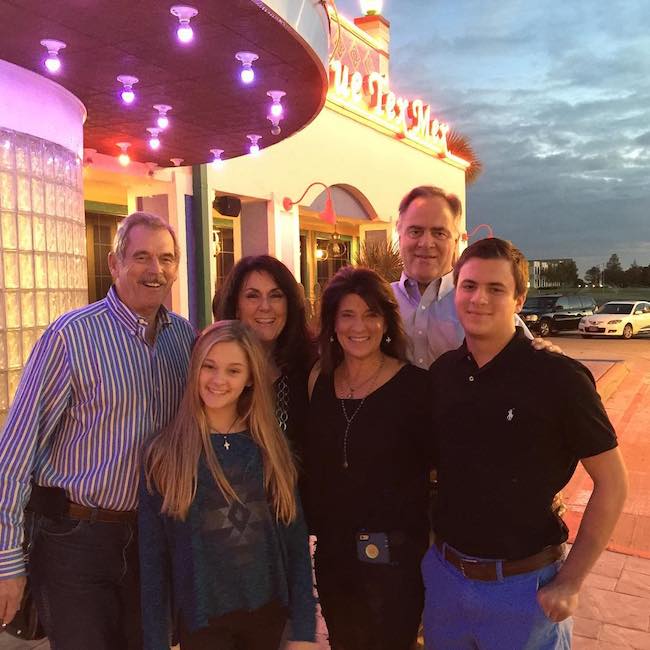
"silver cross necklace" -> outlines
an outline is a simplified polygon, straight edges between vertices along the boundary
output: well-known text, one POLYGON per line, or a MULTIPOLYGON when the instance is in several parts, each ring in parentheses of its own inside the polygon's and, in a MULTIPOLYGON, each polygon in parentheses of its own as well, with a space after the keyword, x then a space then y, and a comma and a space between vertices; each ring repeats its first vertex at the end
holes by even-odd
POLYGON ((228 429, 225 433, 221 433, 215 430, 215 434, 216 433, 223 436, 224 440, 223 447, 228 451, 231 445, 228 440, 228 436, 231 435, 232 429, 238 420, 241 419, 237 415, 228 429))

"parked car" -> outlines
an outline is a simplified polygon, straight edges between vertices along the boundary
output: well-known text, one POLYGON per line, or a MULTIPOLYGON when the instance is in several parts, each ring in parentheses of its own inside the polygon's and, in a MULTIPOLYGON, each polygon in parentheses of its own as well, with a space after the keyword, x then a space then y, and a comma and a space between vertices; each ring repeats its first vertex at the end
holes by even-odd
POLYGON ((585 316, 592 315, 596 309, 596 303, 592 297, 579 295, 554 294, 548 294, 528 297, 524 305, 520 315, 531 331, 538 333, 543 337, 558 331, 577 330, 581 319, 585 316))
POLYGON ((582 318, 579 325, 579 330, 584 338, 589 338, 594 335, 619 336, 625 339, 630 339, 635 335, 641 332, 650 332, 650 302, 640 301, 612 301, 601 306, 594 315, 582 318))

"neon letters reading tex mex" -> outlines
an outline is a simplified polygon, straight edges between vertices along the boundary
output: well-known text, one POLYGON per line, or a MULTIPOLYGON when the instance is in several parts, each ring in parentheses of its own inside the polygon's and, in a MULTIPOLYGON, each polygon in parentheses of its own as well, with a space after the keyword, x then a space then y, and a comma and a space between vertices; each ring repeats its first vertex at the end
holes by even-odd
POLYGON ((349 68, 339 60, 333 59, 330 63, 329 88, 328 99, 333 102, 364 116, 394 132, 400 138, 407 138, 425 147, 441 157, 450 157, 461 163, 465 162, 449 153, 446 138, 449 126, 430 116, 430 107, 419 99, 411 100, 398 96, 390 90, 387 79, 376 71, 364 76, 358 71, 350 73, 349 68))

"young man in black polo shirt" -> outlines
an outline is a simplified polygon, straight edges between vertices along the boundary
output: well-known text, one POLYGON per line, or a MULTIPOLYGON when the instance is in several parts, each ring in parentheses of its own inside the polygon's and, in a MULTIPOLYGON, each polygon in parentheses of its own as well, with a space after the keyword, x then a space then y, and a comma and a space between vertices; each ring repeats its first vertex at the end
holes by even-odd
POLYGON ((539 354, 513 325, 513 316, 524 304, 528 277, 527 262, 519 250, 504 240, 492 238, 478 241, 464 252, 454 270, 456 308, 466 336, 463 346, 440 357, 431 368, 438 460, 439 504, 434 522, 436 541, 423 560, 422 568, 426 589, 424 620, 427 649, 533 650, 571 648, 571 616, 577 605, 580 586, 608 541, 623 506, 628 483, 615 436, 589 371, 576 360, 554 353, 539 354), (580 461, 595 483, 575 543, 563 562, 567 528, 552 507, 554 495, 566 485, 580 461))

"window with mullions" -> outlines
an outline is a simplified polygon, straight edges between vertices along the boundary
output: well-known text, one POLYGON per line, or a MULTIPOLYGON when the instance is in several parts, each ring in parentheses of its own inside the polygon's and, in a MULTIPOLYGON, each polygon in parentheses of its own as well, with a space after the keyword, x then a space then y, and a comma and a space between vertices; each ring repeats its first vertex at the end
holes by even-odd
POLYGON ((345 246, 345 252, 339 256, 334 256, 328 250, 329 236, 316 236, 316 242, 317 246, 316 253, 316 262, 317 282, 323 290, 326 287, 329 281, 339 269, 351 263, 351 238, 342 236, 341 241, 345 246), (323 251, 321 258, 319 255, 319 251, 323 251))
POLYGON ((88 257, 88 299, 90 303, 97 301, 105 297, 112 284, 112 279, 108 265, 108 254, 111 250, 113 241, 119 224, 123 217, 119 215, 103 214, 86 212, 87 253, 88 257))

